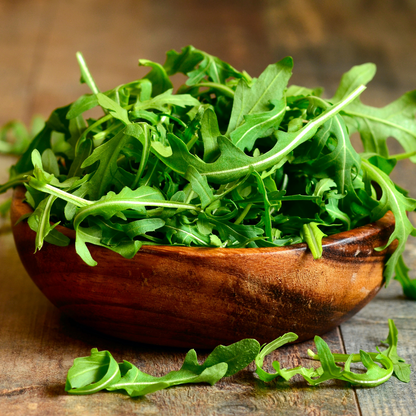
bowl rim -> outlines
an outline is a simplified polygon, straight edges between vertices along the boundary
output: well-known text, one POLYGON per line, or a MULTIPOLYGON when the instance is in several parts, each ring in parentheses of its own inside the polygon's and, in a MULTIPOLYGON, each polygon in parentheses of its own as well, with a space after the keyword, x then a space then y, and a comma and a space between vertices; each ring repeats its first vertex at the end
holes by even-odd
MULTIPOLYGON (((324 249, 336 245, 347 244, 353 240, 356 241, 360 238, 365 239, 376 235, 385 230, 391 230, 390 235, 396 222, 392 212, 388 211, 383 217, 371 223, 349 230, 327 236, 322 239, 322 248, 324 249)), ((176 245, 149 245, 143 244, 138 252, 142 250, 151 251, 185 251, 189 253, 194 252, 203 252, 208 251, 222 255, 225 253, 236 253, 240 254, 244 253, 253 252, 266 253, 293 250, 299 250, 304 251, 308 248, 306 243, 299 243, 290 245, 278 247, 268 247, 252 248, 248 247, 240 248, 205 247, 176 245)), ((26 191, 24 186, 20 185, 13 189, 12 202, 10 213, 12 228, 20 222, 23 216, 27 215, 33 212, 32 208, 26 201, 25 195, 26 191)), ((70 239, 73 245, 76 237, 75 231, 59 224, 55 228, 70 239)), ((98 249, 111 251, 110 249, 99 246, 94 246, 98 249)))

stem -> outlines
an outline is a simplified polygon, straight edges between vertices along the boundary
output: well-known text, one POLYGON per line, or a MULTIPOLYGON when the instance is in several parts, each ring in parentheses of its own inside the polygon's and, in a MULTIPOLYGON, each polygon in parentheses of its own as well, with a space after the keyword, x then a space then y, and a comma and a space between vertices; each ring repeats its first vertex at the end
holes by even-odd
POLYGON ((58 188, 48 184, 42 185, 38 185, 37 180, 31 178, 28 185, 37 190, 53 195, 57 197, 73 204, 79 207, 84 207, 93 204, 93 202, 76 196, 62 190, 58 188))
POLYGON ((82 54, 79 52, 77 52, 76 55, 80 68, 82 77, 86 84, 87 84, 94 94, 96 94, 100 92, 97 86, 96 85, 94 80, 87 66, 82 54))
POLYGON ((192 148, 198 140, 199 138, 197 134, 195 134, 187 144, 186 146, 187 146, 188 151, 192 149, 192 148))
POLYGON ((75 150, 75 154, 77 155, 79 151, 80 145, 86 140, 88 133, 94 129, 96 127, 111 119, 113 115, 109 114, 98 120, 86 129, 82 134, 78 140, 76 144, 75 150))
POLYGON ((234 98, 234 91, 230 88, 224 85, 212 82, 205 82, 203 83, 199 83, 192 86, 193 87, 205 87, 221 91, 225 96, 232 98, 234 98))
POLYGON ((392 159, 401 160, 409 158, 415 155, 416 155, 416 151, 412 151, 412 152, 403 153, 395 155, 389 157, 389 159, 392 159))
POLYGON ((239 217, 235 220, 234 224, 237 225, 241 223, 244 219, 248 213, 251 208, 253 204, 251 204, 251 203, 247 205, 242 212, 239 217))
POLYGON ((2 185, 0 185, 0 194, 1 194, 7 191, 7 190, 23 183, 26 183, 30 180, 27 176, 32 174, 33 171, 30 171, 20 174, 2 185))

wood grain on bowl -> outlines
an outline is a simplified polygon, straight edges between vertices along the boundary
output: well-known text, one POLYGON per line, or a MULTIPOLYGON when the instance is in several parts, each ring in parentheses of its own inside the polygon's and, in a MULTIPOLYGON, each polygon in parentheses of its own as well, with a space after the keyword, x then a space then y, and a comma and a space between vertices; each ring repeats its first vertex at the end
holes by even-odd
MULTIPOLYGON (((325 238, 323 242, 323 257, 315 261, 304 243, 281 248, 241 249, 199 248, 171 246, 143 246, 133 259, 125 259, 110 250, 90 245, 91 255, 99 264, 94 267, 87 266, 76 253, 73 242, 67 247, 59 247, 46 243, 40 251, 34 254, 35 234, 24 221, 16 223, 21 216, 32 211, 24 201, 24 188, 17 188, 14 193, 11 214, 14 237, 19 256, 29 275, 48 299, 64 313, 80 323, 110 335, 139 342, 182 347, 211 347, 221 344, 229 344, 244 338, 256 338, 261 343, 268 342, 289 331, 297 333, 301 341, 329 331, 356 313, 374 297, 383 284, 383 266, 393 247, 380 252, 374 249, 386 243, 394 227, 394 218, 391 212, 375 223, 325 238)), ((74 231, 58 226, 59 230, 74 239, 74 231)))

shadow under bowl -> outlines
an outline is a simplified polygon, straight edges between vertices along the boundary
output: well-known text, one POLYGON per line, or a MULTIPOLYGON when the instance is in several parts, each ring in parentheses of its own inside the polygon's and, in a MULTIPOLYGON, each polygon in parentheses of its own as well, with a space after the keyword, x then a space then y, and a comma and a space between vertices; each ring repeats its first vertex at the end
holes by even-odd
MULTIPOLYGON (((34 254, 35 234, 24 221, 15 224, 21 216, 33 210, 24 201, 25 188, 18 188, 14 191, 11 213, 13 233, 18 253, 29 275, 46 297, 65 314, 82 324, 109 335, 139 342, 168 346, 210 348, 220 344, 229 344, 244 338, 255 338, 261 343, 269 342, 287 332, 294 332, 299 336, 298 343, 329 331, 354 315, 374 297, 382 286, 384 265, 395 246, 383 251, 374 249, 385 244, 394 228, 394 217, 390 212, 377 222, 349 231, 323 238, 323 257, 316 261, 304 243, 280 248, 247 248, 237 249, 181 247, 177 246, 143 246, 133 259, 126 259, 108 249, 90 245, 91 254, 98 263, 95 267, 87 266, 76 253, 73 240, 66 248, 45 243, 41 251, 34 254)), ((59 230, 74 240, 74 231, 58 226, 59 230)))

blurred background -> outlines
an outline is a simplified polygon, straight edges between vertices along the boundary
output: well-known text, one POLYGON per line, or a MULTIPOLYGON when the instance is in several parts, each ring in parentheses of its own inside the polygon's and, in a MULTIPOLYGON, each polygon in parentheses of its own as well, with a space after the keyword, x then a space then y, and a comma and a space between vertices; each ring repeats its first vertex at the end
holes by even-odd
MULTIPOLYGON (((140 57, 164 63, 166 50, 179 49, 189 44, 229 62, 239 70, 244 70, 257 77, 266 66, 288 55, 293 56, 295 64, 292 83, 310 87, 323 86, 328 97, 334 92, 342 74, 354 65, 369 62, 377 63, 378 73, 362 97, 365 103, 380 106, 385 105, 407 91, 416 88, 416 56, 414 49, 416 42, 416 0, 213 0, 207 1, 174 0, 0 0, 0 126, 13 118, 29 123, 35 113, 47 117, 54 108, 73 102, 79 95, 89 92, 87 86, 79 84, 79 71, 75 55, 78 50, 82 52, 100 89, 105 90, 143 76, 149 70, 136 65, 140 57)), ((5 167, 12 162, 4 156, 0 161, 0 183, 5 180, 5 167)), ((182 81, 177 78, 176 87, 182 81)))

